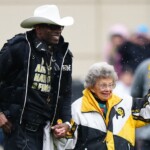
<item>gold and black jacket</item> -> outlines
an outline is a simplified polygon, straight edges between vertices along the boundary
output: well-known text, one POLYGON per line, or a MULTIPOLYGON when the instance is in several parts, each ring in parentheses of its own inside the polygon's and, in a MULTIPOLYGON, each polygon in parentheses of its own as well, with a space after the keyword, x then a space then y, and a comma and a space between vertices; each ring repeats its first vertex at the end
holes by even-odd
POLYGON ((74 149, 77 150, 86 150, 84 149, 91 150, 133 150, 135 143, 135 129, 142 126, 147 125, 150 121, 150 99, 148 95, 141 99, 139 98, 132 98, 131 96, 125 95, 121 98, 113 93, 111 97, 106 104, 108 110, 106 116, 104 116, 97 102, 91 92, 86 88, 83 92, 83 96, 77 100, 72 104, 72 114, 73 118, 77 125, 77 128, 75 133, 76 137, 74 140, 76 144, 74 149))

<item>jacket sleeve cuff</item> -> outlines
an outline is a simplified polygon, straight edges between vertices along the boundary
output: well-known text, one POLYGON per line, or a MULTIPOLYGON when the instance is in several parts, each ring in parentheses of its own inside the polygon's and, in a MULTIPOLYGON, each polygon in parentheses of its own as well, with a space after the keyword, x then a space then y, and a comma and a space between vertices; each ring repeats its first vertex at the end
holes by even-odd
POLYGON ((71 130, 72 126, 70 123, 70 122, 66 122, 64 123, 68 125, 71 130))

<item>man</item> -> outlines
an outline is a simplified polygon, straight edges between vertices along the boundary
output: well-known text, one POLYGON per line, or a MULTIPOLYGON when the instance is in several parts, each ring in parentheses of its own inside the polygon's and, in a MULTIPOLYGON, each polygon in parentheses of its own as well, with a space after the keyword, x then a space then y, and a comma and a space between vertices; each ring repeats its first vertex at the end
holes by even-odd
POLYGON ((63 28, 73 24, 73 17, 68 17, 60 18, 59 11, 56 5, 44 5, 35 9, 33 16, 25 20, 21 23, 21 27, 26 28, 33 28, 33 29, 23 34, 19 34, 9 40, 3 47, 0 54, 0 79, 1 83, 0 96, 0 107, 1 111, 0 116, 0 125, 4 132, 5 136, 4 150, 42 150, 43 144, 43 130, 47 121, 50 121, 50 125, 56 138, 61 138, 65 136, 70 127, 71 112, 70 107, 71 103, 72 61, 72 55, 68 48, 69 43, 66 43, 61 35, 63 28), (57 119, 61 119, 62 120, 57 123, 57 119))

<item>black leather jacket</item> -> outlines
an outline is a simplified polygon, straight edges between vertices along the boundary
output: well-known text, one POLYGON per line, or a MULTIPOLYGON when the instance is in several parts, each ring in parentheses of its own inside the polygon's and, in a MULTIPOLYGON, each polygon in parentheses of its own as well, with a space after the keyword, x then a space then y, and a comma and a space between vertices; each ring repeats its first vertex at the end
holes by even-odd
MULTIPOLYGON (((43 56, 47 56, 47 52, 40 49, 35 48, 34 40, 35 36, 34 29, 24 34, 18 34, 13 38, 9 40, 3 47, 0 53, 0 79, 1 83, 0 92, 0 109, 4 112, 6 116, 13 120, 13 119, 20 118, 20 123, 23 118, 25 113, 28 112, 28 107, 32 111, 43 116, 52 122, 55 122, 59 118, 64 121, 70 121, 71 117, 71 112, 70 108, 71 102, 71 92, 72 76, 71 78, 72 70, 72 54, 68 48, 68 43, 64 43, 63 37, 60 38, 59 44, 55 46, 55 49, 53 53, 53 58, 51 76, 51 88, 50 92, 43 92, 38 89, 33 89, 33 83, 35 79, 36 69, 35 69, 38 64, 42 63, 43 59, 49 61, 48 59, 43 56), (50 101, 48 104, 46 100, 50 96, 50 101)), ((46 68, 45 64, 42 65, 46 68)))

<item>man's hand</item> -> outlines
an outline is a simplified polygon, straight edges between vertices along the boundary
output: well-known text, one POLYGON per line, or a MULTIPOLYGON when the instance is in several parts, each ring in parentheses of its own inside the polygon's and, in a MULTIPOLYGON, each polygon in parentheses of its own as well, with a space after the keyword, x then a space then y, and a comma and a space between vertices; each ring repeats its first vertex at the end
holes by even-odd
POLYGON ((51 127, 51 128, 53 131, 54 136, 57 138, 62 138, 66 136, 66 134, 70 129, 69 125, 65 123, 60 123, 62 124, 58 124, 56 125, 51 127))
POLYGON ((11 132, 12 124, 11 123, 1 111, 0 114, 0 127, 3 128, 4 132, 9 133, 11 132))

